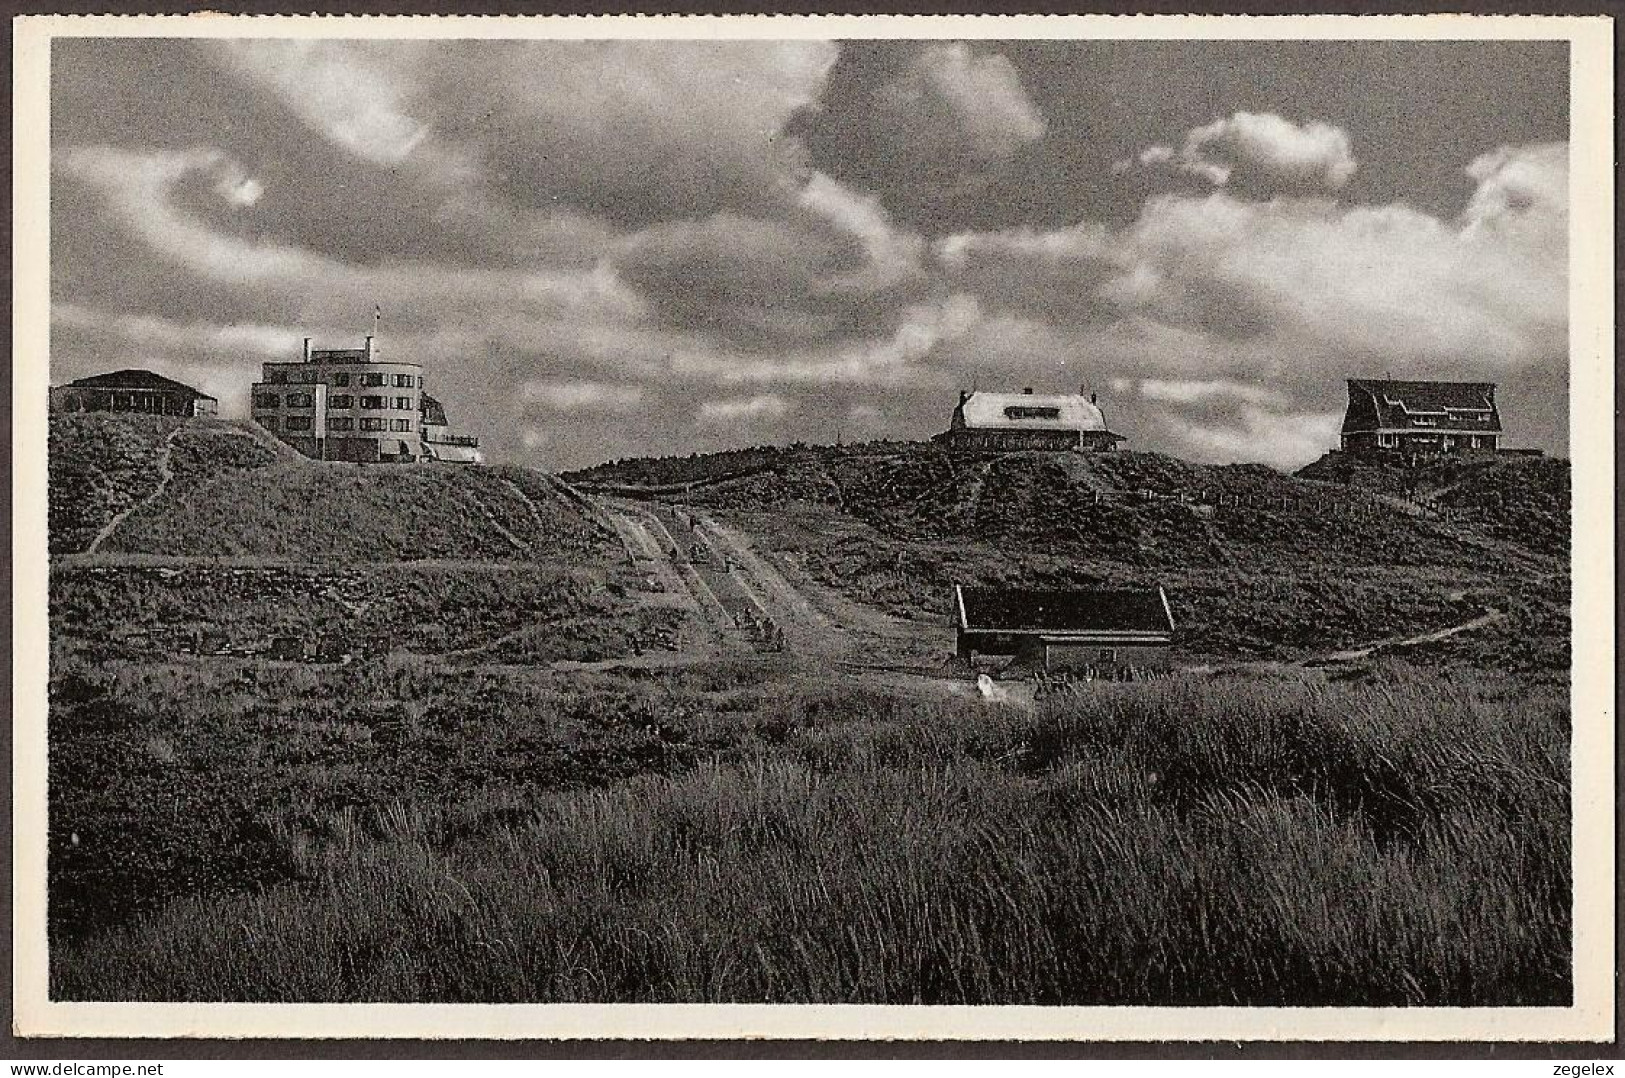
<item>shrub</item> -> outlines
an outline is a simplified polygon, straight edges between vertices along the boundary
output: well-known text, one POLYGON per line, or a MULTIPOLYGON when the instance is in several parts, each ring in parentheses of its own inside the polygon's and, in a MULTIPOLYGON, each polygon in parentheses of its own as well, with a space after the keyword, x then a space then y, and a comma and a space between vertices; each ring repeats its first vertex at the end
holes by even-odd
MULTIPOLYGON (((474 813, 424 801, 374 810, 371 824, 340 823, 322 851, 301 853, 304 880, 234 897, 189 897, 113 930, 53 950, 57 997, 114 999, 1402 1005, 1557 1005, 1568 1000, 1569 895, 1566 746, 1561 700, 1407 674, 1375 685, 1259 680, 1090 687, 1032 710, 890 696, 854 688, 802 689, 771 708, 763 724, 710 719, 732 746, 682 766, 519 799, 486 793, 474 813)), ((577 697, 596 717, 582 731, 655 714, 664 691, 650 686, 627 697, 577 697)))

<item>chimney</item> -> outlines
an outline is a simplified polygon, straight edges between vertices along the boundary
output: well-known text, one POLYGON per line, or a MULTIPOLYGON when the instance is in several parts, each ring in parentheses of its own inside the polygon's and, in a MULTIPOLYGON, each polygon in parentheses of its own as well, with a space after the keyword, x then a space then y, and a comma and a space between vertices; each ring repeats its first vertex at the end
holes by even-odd
POLYGON ((311 338, 305 337, 303 340, 303 362, 310 362, 310 351, 311 338))
POLYGON ((1032 387, 1024 387, 1022 391, 1023 395, 1032 395, 1033 391, 1032 387))
POLYGON ((969 400, 972 394, 970 391, 961 390, 959 394, 959 404, 962 406, 969 400))
POLYGON ((1091 404, 1097 404, 1097 394, 1092 391, 1089 395, 1089 399, 1091 404))
POLYGON ((365 360, 368 362, 372 362, 374 358, 374 337, 368 334, 365 338, 364 350, 365 360))

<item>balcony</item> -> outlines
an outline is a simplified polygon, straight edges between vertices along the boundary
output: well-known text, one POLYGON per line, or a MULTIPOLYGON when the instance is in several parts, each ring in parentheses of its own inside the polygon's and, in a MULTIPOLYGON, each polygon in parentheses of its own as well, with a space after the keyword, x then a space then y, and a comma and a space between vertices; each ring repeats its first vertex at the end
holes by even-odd
POLYGON ((422 435, 422 440, 427 443, 472 448, 479 448, 479 440, 477 436, 434 433, 425 430, 422 435))

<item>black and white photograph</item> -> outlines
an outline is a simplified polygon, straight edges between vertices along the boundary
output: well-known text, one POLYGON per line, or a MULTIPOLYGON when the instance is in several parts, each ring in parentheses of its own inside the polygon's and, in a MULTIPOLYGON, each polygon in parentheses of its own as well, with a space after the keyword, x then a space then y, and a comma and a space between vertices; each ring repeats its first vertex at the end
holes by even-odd
POLYGON ((1581 51, 1610 62, 1612 23, 1600 19, 1282 20, 963 20, 544 20, 52 19, 18 38, 18 83, 39 74, 33 223, 19 231, 16 428, 18 553, 17 787, 38 825, 18 832, 19 949, 37 1028, 107 1033, 205 1029, 430 1035, 821 1035, 1002 1036, 1241 1036, 1248 1017, 1350 1037, 1611 1035, 1613 962, 1612 84, 1581 94, 1581 51), (532 1004, 436 1010, 386 1030, 361 1009, 212 1010, 212 1004, 532 1004))

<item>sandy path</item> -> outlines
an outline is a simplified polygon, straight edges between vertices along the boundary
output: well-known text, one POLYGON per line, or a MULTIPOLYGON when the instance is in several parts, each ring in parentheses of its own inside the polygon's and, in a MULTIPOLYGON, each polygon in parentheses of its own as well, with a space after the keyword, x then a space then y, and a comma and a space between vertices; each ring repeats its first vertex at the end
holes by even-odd
POLYGON ((158 485, 147 497, 116 514, 101 530, 85 549, 84 554, 95 554, 101 546, 131 514, 154 504, 166 491, 173 477, 171 462, 173 443, 183 428, 178 426, 166 436, 157 459, 160 481, 158 485))
POLYGON ((1330 662, 1346 662, 1364 658, 1383 648, 1401 648, 1440 641, 1462 633, 1473 631, 1505 617, 1504 612, 1491 610, 1461 624, 1421 634, 1405 637, 1389 637, 1355 648, 1332 653, 1323 657, 1321 661, 1330 662))

